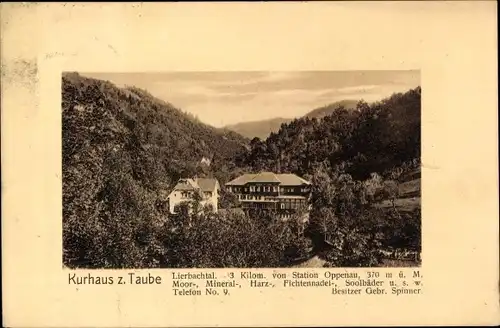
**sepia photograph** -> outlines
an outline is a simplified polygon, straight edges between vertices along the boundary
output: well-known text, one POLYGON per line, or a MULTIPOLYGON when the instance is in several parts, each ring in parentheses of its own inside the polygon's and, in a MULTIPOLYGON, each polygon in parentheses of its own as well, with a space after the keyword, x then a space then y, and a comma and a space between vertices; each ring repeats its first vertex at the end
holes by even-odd
POLYGON ((190 72, 132 73, 103 73, 63 72, 62 81, 63 265, 70 268, 206 268, 419 267, 421 262, 421 91, 419 70, 396 71, 190 72))

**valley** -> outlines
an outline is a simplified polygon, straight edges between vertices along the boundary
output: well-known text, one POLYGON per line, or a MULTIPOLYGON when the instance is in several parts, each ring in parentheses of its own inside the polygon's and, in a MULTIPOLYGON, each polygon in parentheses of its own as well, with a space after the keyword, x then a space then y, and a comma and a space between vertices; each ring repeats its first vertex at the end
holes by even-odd
POLYGON ((88 78, 77 73, 64 73, 62 79, 63 237, 63 259, 66 266, 86 268, 203 267, 275 267, 297 265, 297 259, 310 259, 315 265, 344 266, 381 266, 403 260, 382 255, 394 252, 420 252, 421 235, 420 172, 420 87, 372 103, 349 101, 323 106, 302 117, 291 119, 277 119, 269 123, 242 123, 262 129, 258 138, 250 127, 243 135, 228 128, 219 129, 206 124, 171 104, 135 87, 119 87, 108 81, 88 78), (311 183, 309 223, 305 227, 293 216, 286 221, 276 220, 272 213, 249 215, 242 211, 240 202, 226 190, 225 184, 246 173, 274 172, 285 177, 295 175, 311 183), (197 177, 194 181, 216 181, 220 186, 217 211, 194 216, 186 212, 172 214, 168 210, 168 195, 180 180, 197 177))

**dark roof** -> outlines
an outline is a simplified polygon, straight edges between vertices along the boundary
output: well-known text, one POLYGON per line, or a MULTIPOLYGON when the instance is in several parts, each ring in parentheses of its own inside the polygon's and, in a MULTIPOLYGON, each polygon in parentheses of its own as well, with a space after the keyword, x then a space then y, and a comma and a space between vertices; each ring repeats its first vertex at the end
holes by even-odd
POLYGON ((199 178, 195 179, 180 179, 174 188, 174 190, 185 191, 214 191, 215 187, 219 189, 219 185, 216 179, 199 178))
POLYGON ((270 172, 264 172, 257 174, 245 174, 227 183, 226 185, 233 186, 239 186, 244 185, 247 183, 277 183, 284 186, 297 186, 305 184, 307 185, 311 184, 308 181, 294 174, 277 174, 270 172))
POLYGON ((195 180, 198 185, 202 191, 214 191, 216 187, 217 189, 219 186, 218 181, 215 179, 201 178, 199 178, 195 180))
POLYGON ((197 189, 198 189, 196 185, 192 179, 181 179, 176 185, 174 188, 174 190, 188 191, 193 191, 197 189))

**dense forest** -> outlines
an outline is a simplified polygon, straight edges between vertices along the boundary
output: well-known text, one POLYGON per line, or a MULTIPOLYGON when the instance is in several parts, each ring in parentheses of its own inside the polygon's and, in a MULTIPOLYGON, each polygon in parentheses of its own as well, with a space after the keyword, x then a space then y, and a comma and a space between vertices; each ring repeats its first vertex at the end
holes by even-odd
MULTIPOLYGON (((135 256, 135 249, 133 244, 135 229, 143 228, 150 232, 153 228, 152 220, 163 220, 164 214, 157 206, 180 177, 228 171, 224 167, 236 153, 246 151, 248 140, 233 132, 219 130, 200 122, 171 105, 153 97, 145 91, 133 87, 122 89, 109 82, 87 78, 75 73, 67 73, 62 76, 62 129, 63 211, 65 262, 91 266, 112 265, 107 262, 126 263, 124 259, 110 259, 107 252, 113 256, 135 256), (204 158, 210 159, 210 167, 200 161, 204 158)), ((148 243, 146 247, 155 247, 148 243)))
POLYGON ((265 170, 291 172, 302 176, 312 174, 317 164, 326 162, 333 167, 340 168, 357 180, 367 179, 371 173, 384 173, 405 163, 420 158, 420 107, 421 89, 419 87, 404 94, 396 94, 386 99, 369 105, 361 100, 353 111, 342 106, 321 119, 306 117, 293 120, 288 124, 283 124, 277 133, 272 133, 264 142, 258 138, 251 139, 251 150, 238 158, 238 165, 243 166, 252 166, 254 170, 265 170))
POLYGON ((175 267, 270 267, 289 266, 294 259, 307 257, 312 251, 333 266, 363 266, 380 265, 382 258, 380 249, 420 250, 420 87, 373 104, 362 102, 351 108, 337 107, 319 118, 306 116, 284 124, 265 140, 257 139, 249 140, 234 132, 208 126, 170 104, 155 98, 147 92, 134 87, 118 88, 110 82, 86 78, 76 73, 65 73, 62 78, 63 262, 70 267, 105 268, 175 267), (217 215, 207 212, 194 216, 185 211, 175 216, 169 215, 165 204, 166 196, 180 177, 208 176, 217 178, 221 185, 242 173, 262 170, 297 173, 314 183, 310 226, 303 232, 296 219, 284 222, 268 217, 247 217, 239 211, 233 198, 223 190, 219 204, 222 209, 217 215), (398 202, 408 196, 418 199, 418 205, 408 209, 402 208, 398 202))

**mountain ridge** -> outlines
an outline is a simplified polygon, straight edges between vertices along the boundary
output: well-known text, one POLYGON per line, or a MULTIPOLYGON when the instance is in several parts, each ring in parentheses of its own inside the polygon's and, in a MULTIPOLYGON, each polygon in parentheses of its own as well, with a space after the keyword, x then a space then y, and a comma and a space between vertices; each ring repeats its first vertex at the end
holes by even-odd
MULTIPOLYGON (((289 118, 278 117, 269 119, 238 123, 224 126, 225 129, 231 130, 247 138, 252 139, 256 137, 262 140, 265 140, 272 133, 278 132, 282 125, 292 122, 295 118, 289 118)), ((315 118, 320 119, 331 114, 335 110, 342 107, 349 110, 355 109, 359 100, 346 99, 323 106, 319 107, 310 111, 301 117, 315 118)))
POLYGON ((62 77, 63 141, 63 163, 65 168, 70 168, 83 158, 90 157, 104 159, 112 154, 122 156, 127 162, 126 166, 131 168, 134 179, 138 179, 156 176, 158 180, 170 184, 181 176, 189 176, 197 173, 200 160, 206 158, 221 165, 229 161, 235 154, 246 150, 249 140, 232 131, 218 129, 202 122, 165 101, 155 97, 144 90, 134 87, 121 88, 108 81, 90 78, 74 73, 64 73, 62 77), (151 172, 148 172, 147 166, 151 166, 151 172), (75 156, 80 159, 75 161, 75 156))
POLYGON ((224 128, 235 132, 247 138, 251 139, 257 137, 263 140, 267 138, 271 133, 279 130, 282 124, 290 123, 294 118, 289 118, 277 117, 275 118, 237 123, 235 124, 224 126, 224 128))

